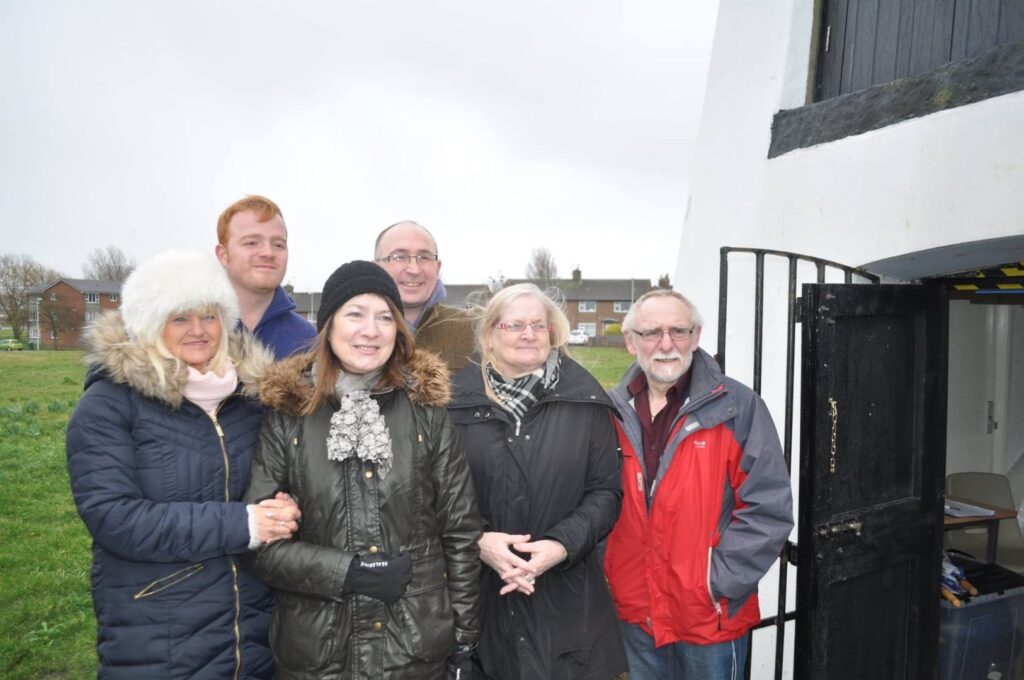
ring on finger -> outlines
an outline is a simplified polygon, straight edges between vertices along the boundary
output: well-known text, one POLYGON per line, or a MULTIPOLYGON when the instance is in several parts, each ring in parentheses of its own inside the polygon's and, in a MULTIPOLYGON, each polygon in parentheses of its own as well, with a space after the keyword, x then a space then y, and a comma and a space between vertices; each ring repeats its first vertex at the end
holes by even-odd
POLYGON ((280 526, 285 526, 285 522, 283 521, 279 521, 278 524, 280 526))
POLYGON ((526 575, 525 580, 531 585, 535 583, 535 577, 532 575, 526 575))

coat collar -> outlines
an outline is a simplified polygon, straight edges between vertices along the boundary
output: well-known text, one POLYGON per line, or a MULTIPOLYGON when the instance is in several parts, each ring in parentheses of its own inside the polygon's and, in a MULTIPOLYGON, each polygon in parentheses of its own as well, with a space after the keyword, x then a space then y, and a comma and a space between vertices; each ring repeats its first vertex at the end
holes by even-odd
MULTIPOLYGON (((90 368, 85 387, 100 379, 126 385, 147 397, 161 401, 176 409, 181 406, 184 388, 187 382, 187 365, 168 359, 163 360, 165 382, 162 386, 159 375, 142 345, 129 337, 119 311, 108 311, 88 327, 85 334, 87 353, 85 359, 90 368)), ((251 385, 260 379, 273 363, 273 355, 257 340, 247 333, 232 332, 229 336, 228 356, 234 362, 240 383, 247 385, 243 392, 250 394, 251 385)))
MULTIPOLYGON (((312 390, 312 366, 315 354, 311 351, 290 357, 274 365, 256 384, 256 394, 264 405, 291 415, 297 415, 302 405, 312 390)), ((446 365, 440 358, 427 350, 417 349, 403 371, 403 380, 401 384, 384 385, 385 389, 404 389, 414 403, 424 406, 446 406, 450 398, 449 375, 446 365)))
MULTIPOLYGON (((551 401, 570 401, 592 403, 614 408, 605 391, 591 374, 579 364, 562 352, 559 356, 560 377, 554 389, 543 397, 539 403, 551 401)), ((483 404, 494 403, 486 396, 480 364, 472 361, 452 378, 454 392, 450 408, 465 408, 483 404)))
MULTIPOLYGON (((702 349, 698 348, 694 351, 691 369, 692 373, 689 394, 689 398, 679 412, 691 409, 698 403, 702 403, 708 398, 723 393, 725 377, 715 358, 702 349)), ((631 381, 642 371, 635 361, 627 370, 619 384, 609 392, 612 399, 619 411, 632 410, 630 404, 632 397, 629 392, 628 387, 631 381)))

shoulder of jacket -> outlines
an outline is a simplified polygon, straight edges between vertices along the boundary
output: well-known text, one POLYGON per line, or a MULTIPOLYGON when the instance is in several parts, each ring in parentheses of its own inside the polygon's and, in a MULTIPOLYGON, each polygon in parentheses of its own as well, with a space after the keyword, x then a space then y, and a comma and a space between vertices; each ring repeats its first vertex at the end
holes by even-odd
POLYGON ((313 352, 306 352, 283 359, 279 362, 270 362, 262 373, 246 385, 245 391, 247 395, 255 397, 265 406, 289 415, 297 415, 301 406, 312 390, 308 375, 314 361, 313 352))
POLYGON ((430 351, 418 348, 404 369, 405 383, 404 388, 407 392, 411 401, 418 405, 427 407, 432 406, 442 407, 447 406, 451 398, 450 374, 446 364, 439 356, 430 351))
POLYGON ((164 376, 163 384, 149 356, 140 344, 129 337, 120 312, 113 310, 104 313, 86 328, 84 341, 87 349, 85 360, 89 365, 99 367, 104 371, 106 379, 114 383, 124 384, 146 397, 163 401, 176 410, 181 405, 187 374, 184 365, 169 359, 163 360, 164 376))

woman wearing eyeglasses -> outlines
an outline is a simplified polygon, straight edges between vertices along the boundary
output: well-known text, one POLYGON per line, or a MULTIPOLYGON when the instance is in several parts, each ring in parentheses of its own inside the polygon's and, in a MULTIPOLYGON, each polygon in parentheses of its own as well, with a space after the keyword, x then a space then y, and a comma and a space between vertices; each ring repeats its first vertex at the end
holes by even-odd
POLYGON ((620 462, 610 416, 612 406, 603 389, 589 373, 564 353, 570 324, 559 308, 533 284, 519 284, 500 290, 483 310, 476 337, 482 361, 460 370, 453 379, 454 397, 449 407, 469 460, 486 531, 478 542, 484 567, 481 576, 481 639, 476 655, 486 675, 497 680, 562 678, 608 680, 627 670, 614 607, 600 565, 597 546, 614 524, 621 506, 620 462))

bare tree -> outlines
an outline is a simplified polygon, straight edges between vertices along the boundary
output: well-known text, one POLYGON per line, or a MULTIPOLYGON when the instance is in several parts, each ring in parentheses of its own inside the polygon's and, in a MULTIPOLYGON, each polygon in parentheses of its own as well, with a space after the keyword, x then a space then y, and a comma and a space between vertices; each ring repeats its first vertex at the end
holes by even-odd
POLYGON ((84 278, 103 281, 114 281, 122 284, 136 267, 135 259, 127 255, 117 246, 110 245, 105 248, 98 248, 92 251, 87 257, 86 262, 83 266, 84 278))
POLYGON ((27 255, 4 254, 0 258, 0 311, 6 316, 7 322, 11 327, 14 339, 23 341, 22 335, 28 323, 29 309, 27 290, 32 287, 53 281, 61 277, 59 273, 45 267, 27 255))
POLYGON ((487 286, 491 295, 510 285, 508 278, 506 277, 500 271, 494 276, 488 277, 487 286))
POLYGON ((670 289, 671 287, 669 276, 670 274, 666 273, 658 278, 657 287, 661 289, 670 289))
POLYGON ((538 248, 531 251, 531 259, 526 269, 526 277, 533 280, 542 288, 549 288, 557 278, 557 268, 552 253, 546 248, 538 248))
MULTIPOLYGON (((39 312, 41 331, 45 327, 49 332, 53 350, 59 349, 60 331, 74 331, 79 329, 84 322, 82 312, 65 300, 44 295, 40 300, 39 307, 39 312)), ((43 341, 43 337, 40 337, 40 345, 43 341)))

